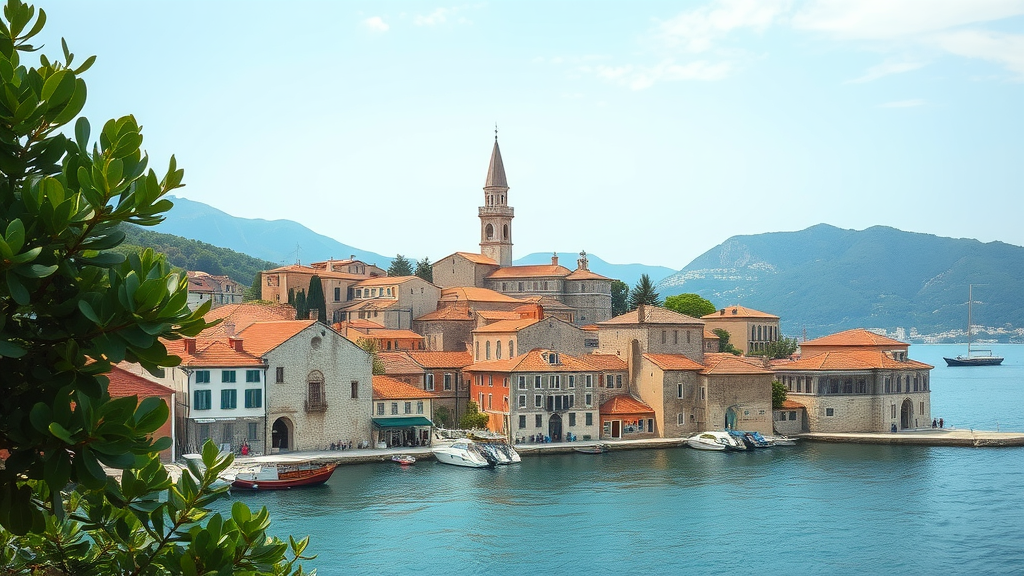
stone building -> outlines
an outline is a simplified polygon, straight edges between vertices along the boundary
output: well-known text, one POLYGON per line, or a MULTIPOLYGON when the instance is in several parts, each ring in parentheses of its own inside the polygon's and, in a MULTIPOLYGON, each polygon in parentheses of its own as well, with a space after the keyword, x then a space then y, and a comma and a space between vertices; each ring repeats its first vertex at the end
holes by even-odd
POLYGON ((796 361, 777 363, 773 368, 777 378, 788 388, 788 399, 804 407, 806 419, 800 429, 810 432, 888 432, 895 428, 899 430, 930 426, 930 370, 934 367, 908 358, 908 344, 861 329, 855 329, 801 343, 801 357, 796 361))
POLYGON ((374 410, 372 420, 375 433, 373 443, 378 448, 387 447, 424 446, 429 444, 432 424, 430 417, 433 411, 432 403, 436 396, 433 392, 424 390, 385 375, 373 375, 372 380, 374 410))
POLYGON ((366 319, 380 324, 389 329, 412 329, 414 319, 436 310, 442 291, 433 284, 416 276, 388 277, 365 279, 348 287, 347 302, 339 306, 336 322, 342 322, 366 319))
POLYGON ((387 276, 386 270, 376 266, 357 259, 352 255, 349 259, 341 260, 331 260, 310 263, 310 267, 317 270, 325 270, 333 272, 338 272, 365 278, 374 278, 387 276))
POLYGON ((730 343, 740 350, 744 355, 765 350, 770 343, 780 339, 779 324, 779 317, 774 315, 737 305, 733 305, 701 317, 705 324, 705 329, 710 332, 716 329, 723 329, 730 334, 730 343))
POLYGON ((432 420, 443 425, 445 418, 438 418, 437 412, 440 407, 446 409, 451 420, 449 425, 453 426, 458 423, 465 412, 467 402, 469 398, 469 386, 464 376, 463 370, 473 363, 471 352, 466 351, 456 352, 434 351, 411 351, 406 354, 420 366, 423 372, 423 388, 434 393, 432 420))
POLYGON ((516 320, 502 320, 479 327, 473 331, 473 353, 474 361, 485 361, 495 359, 510 358, 536 348, 546 348, 574 355, 580 355, 586 352, 584 344, 586 334, 582 329, 557 318, 523 318, 516 320))
POLYGON ((262 288, 261 299, 280 304, 288 304, 289 294, 308 293, 311 279, 315 275, 321 279, 328 319, 332 322, 340 322, 340 311, 349 301, 349 288, 367 278, 363 275, 344 273, 294 264, 261 272, 261 284, 262 288))
POLYGON ((188 297, 187 304, 190 309, 194 310, 207 301, 212 302, 212 309, 227 304, 236 304, 241 303, 244 295, 245 287, 227 276, 221 275, 214 275, 200 271, 187 271, 188 281, 188 297))

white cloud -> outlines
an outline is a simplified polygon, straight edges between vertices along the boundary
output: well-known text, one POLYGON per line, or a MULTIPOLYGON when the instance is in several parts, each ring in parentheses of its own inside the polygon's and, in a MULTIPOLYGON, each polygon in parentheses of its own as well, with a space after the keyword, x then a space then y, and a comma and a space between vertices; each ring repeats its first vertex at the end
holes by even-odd
POLYGON ((447 21, 447 16, 453 11, 446 8, 438 8, 426 16, 420 15, 416 15, 414 19, 415 26, 432 26, 442 24, 447 21))
POLYGON ((949 52, 963 57, 984 59, 1002 64, 1008 69, 1016 73, 1018 80, 1024 80, 1024 35, 1005 34, 978 30, 960 30, 934 35, 931 39, 936 45, 949 52))
POLYGON ((1024 14, 1024 0, 929 0, 925 2, 882 0, 815 0, 801 7, 792 19, 793 28, 823 32, 840 39, 898 39, 947 29, 953 27, 997 20, 1017 15, 1024 14))
POLYGON ((889 75, 907 72, 918 69, 926 65, 925 63, 919 62, 888 60, 880 64, 869 68, 862 76, 852 80, 847 81, 847 83, 863 83, 870 82, 889 75))
POLYGON ((374 16, 363 20, 362 25, 372 31, 381 33, 389 31, 389 25, 379 16, 374 16))
POLYGON ((922 99, 909 99, 911 100, 894 101, 878 105, 879 108, 904 108, 921 106, 928 103, 922 99))
POLYGON ((681 48, 687 52, 696 53, 705 52, 712 48, 715 42, 736 29, 747 28, 757 31, 763 31, 789 10, 790 0, 718 0, 711 4, 678 15, 664 22, 659 26, 656 37, 669 48, 681 48))

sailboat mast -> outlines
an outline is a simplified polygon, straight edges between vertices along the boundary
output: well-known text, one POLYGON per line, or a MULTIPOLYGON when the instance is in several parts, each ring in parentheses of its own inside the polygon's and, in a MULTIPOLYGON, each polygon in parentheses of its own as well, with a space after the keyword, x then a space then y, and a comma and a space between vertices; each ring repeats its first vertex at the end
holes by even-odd
POLYGON ((973 294, 972 295, 973 286, 971 283, 969 286, 969 298, 968 321, 968 328, 967 332, 968 342, 968 357, 972 356, 971 355, 972 331, 972 316, 973 294))

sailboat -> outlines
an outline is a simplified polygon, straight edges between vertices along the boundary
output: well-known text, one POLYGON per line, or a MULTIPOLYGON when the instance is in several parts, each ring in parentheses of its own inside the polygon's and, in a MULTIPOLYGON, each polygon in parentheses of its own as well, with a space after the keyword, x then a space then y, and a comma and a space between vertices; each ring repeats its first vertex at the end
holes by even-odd
POLYGON ((984 366, 999 365, 1003 362, 1003 357, 993 355, 991 350, 976 349, 972 349, 972 323, 973 285, 969 285, 968 327, 967 331, 968 343, 967 356, 959 355, 955 358, 943 357, 949 367, 970 366, 984 366))

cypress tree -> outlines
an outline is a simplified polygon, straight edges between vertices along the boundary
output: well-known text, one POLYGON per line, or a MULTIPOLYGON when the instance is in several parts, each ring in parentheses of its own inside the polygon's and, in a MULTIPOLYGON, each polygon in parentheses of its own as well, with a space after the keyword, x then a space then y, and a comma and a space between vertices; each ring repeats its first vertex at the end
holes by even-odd
POLYGON ((326 311, 326 303, 322 285, 322 281, 320 277, 314 274, 311 278, 308 292, 305 303, 309 311, 318 310, 318 321, 325 324, 329 324, 326 311))

